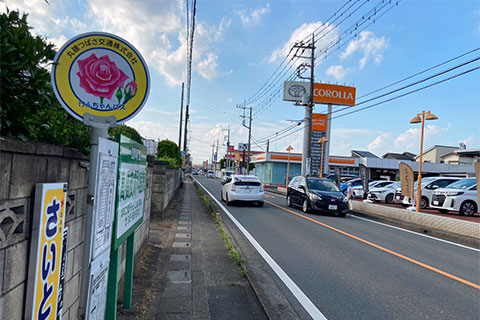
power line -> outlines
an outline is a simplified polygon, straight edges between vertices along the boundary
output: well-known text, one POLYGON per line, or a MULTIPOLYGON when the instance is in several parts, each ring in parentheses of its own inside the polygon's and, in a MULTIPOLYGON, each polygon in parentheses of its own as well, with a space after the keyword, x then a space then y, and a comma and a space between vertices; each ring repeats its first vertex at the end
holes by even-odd
MULTIPOLYGON (((478 70, 480 69, 480 66, 478 66, 462 72, 441 80, 410 91, 396 96, 379 102, 371 105, 342 114, 331 118, 331 119, 335 119, 350 115, 358 112, 372 108, 376 106, 381 105, 386 103, 409 95, 429 88, 437 85, 454 79, 478 70)), ((270 139, 270 143, 277 141, 293 134, 303 129, 303 126, 291 132, 288 132, 280 136, 270 139)))
POLYGON ((468 61, 455 66, 423 79, 416 81, 412 83, 378 96, 366 100, 358 103, 353 106, 350 106, 344 107, 338 110, 333 111, 332 113, 337 113, 366 103, 375 100, 382 98, 386 96, 397 92, 430 80, 434 78, 462 67, 477 61, 480 60, 480 57, 478 57, 468 61))
POLYGON ((480 50, 480 47, 478 47, 474 49, 462 54, 443 62, 435 65, 422 71, 416 73, 412 75, 397 81, 378 89, 363 95, 357 98, 359 99, 363 98, 372 94, 380 91, 395 85, 402 82, 410 79, 416 76, 424 73, 429 71, 446 64, 474 52, 480 50))
MULTIPOLYGON (((352 39, 356 37, 358 33, 364 30, 369 26, 374 23, 379 19, 385 14, 393 8, 392 1, 386 2, 382 1, 378 5, 371 9, 367 15, 363 15, 358 21, 345 31, 343 36, 338 40, 333 42, 326 48, 320 54, 315 65, 319 64, 321 60, 325 60, 328 56, 327 54, 329 50, 338 45, 338 50, 352 39), (351 33, 355 30, 357 30, 354 36, 350 37, 348 40, 341 44, 339 43, 346 38, 348 29, 351 33), (373 17, 381 12, 388 5, 392 6, 385 12, 380 15, 375 19, 372 20, 372 16, 373 17), (358 27, 363 25, 367 21, 373 20, 359 31, 358 27), (321 56, 324 56, 324 59, 320 59, 321 56)), ((282 84, 279 84, 276 90, 268 97, 261 102, 257 107, 255 111, 254 118, 258 117, 262 113, 267 109, 277 100, 280 95, 282 91, 282 84)), ((292 81, 295 77, 295 71, 293 71, 286 81, 292 81)), ((282 77, 290 70, 286 69, 282 75, 282 77)), ((399 0, 395 2, 396 6, 402 0, 399 0)), ((270 85, 269 88, 279 83, 278 82, 270 85)), ((344 19, 342 22, 346 20, 344 19)), ((264 96, 265 94, 261 95, 264 96)))
POLYGON ((431 87, 467 74, 476 70, 480 69, 480 66, 473 68, 455 75, 438 81, 420 88, 416 89, 400 95, 394 97, 374 104, 369 106, 364 107, 359 109, 348 112, 334 117, 332 117, 332 119, 336 119, 342 117, 365 110, 390 101, 406 96, 417 92, 431 87))

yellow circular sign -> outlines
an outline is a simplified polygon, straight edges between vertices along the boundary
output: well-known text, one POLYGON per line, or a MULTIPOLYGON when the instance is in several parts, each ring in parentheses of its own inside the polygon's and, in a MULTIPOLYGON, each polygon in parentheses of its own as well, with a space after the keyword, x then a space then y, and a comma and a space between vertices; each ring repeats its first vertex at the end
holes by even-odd
POLYGON ((115 116, 118 123, 122 123, 132 118, 139 112, 146 102, 150 88, 150 80, 148 68, 140 53, 129 43, 123 39, 111 34, 100 32, 92 32, 79 35, 70 40, 60 49, 55 57, 51 75, 54 92, 61 105, 75 118, 82 121, 85 113, 101 116, 115 116))

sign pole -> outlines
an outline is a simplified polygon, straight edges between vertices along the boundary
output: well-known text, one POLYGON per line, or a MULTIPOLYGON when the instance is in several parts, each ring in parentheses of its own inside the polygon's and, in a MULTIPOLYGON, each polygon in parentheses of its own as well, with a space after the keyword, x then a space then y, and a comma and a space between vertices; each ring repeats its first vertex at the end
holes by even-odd
POLYGON ((81 286, 78 319, 85 319, 90 275, 92 255, 92 249, 93 227, 95 211, 94 210, 94 198, 96 183, 96 177, 99 151, 98 151, 99 137, 108 138, 108 128, 116 126, 116 116, 106 117, 100 117, 86 113, 84 116, 84 124, 91 127, 91 135, 90 144, 91 142, 90 158, 89 177, 87 199, 87 214, 85 218, 84 231, 84 237, 83 258, 82 269, 81 286))
POLYGON ((134 245, 135 231, 127 238, 126 259, 125 279, 124 294, 124 309, 131 309, 132 303, 133 276, 134 268, 134 245))
POLYGON ((329 164, 330 145, 331 137, 332 109, 332 104, 328 104, 327 126, 326 139, 327 137, 326 144, 325 151, 324 151, 322 146, 322 152, 325 152, 325 166, 324 166, 327 176, 330 171, 329 164))
POLYGON ((118 280, 119 258, 119 250, 114 248, 112 245, 111 249, 110 260, 109 264, 108 287, 107 292, 106 319, 109 320, 115 320, 116 318, 117 301, 118 293, 117 294, 118 288, 118 280))

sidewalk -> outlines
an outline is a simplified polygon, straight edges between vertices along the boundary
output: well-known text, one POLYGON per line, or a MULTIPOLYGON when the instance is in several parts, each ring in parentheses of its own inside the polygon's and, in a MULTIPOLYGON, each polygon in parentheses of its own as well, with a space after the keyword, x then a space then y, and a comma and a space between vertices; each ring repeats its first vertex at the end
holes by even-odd
POLYGON ((186 181, 164 214, 164 219, 152 217, 147 248, 135 268, 133 294, 133 305, 131 310, 118 309, 117 319, 242 319, 267 319, 261 306, 248 281, 239 274, 240 269, 229 256, 222 239, 214 223, 196 191, 192 181, 186 181))

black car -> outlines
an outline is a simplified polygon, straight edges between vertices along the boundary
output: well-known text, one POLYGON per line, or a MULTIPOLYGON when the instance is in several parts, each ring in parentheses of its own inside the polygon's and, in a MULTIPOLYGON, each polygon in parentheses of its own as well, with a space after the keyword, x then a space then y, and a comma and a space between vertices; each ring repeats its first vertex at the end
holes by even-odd
POLYGON ((293 178, 289 185, 288 184, 286 201, 288 206, 298 206, 302 208, 304 213, 314 210, 331 212, 339 216, 344 217, 348 212, 348 200, 335 184, 331 180, 323 178, 296 176, 298 177, 293 178))

